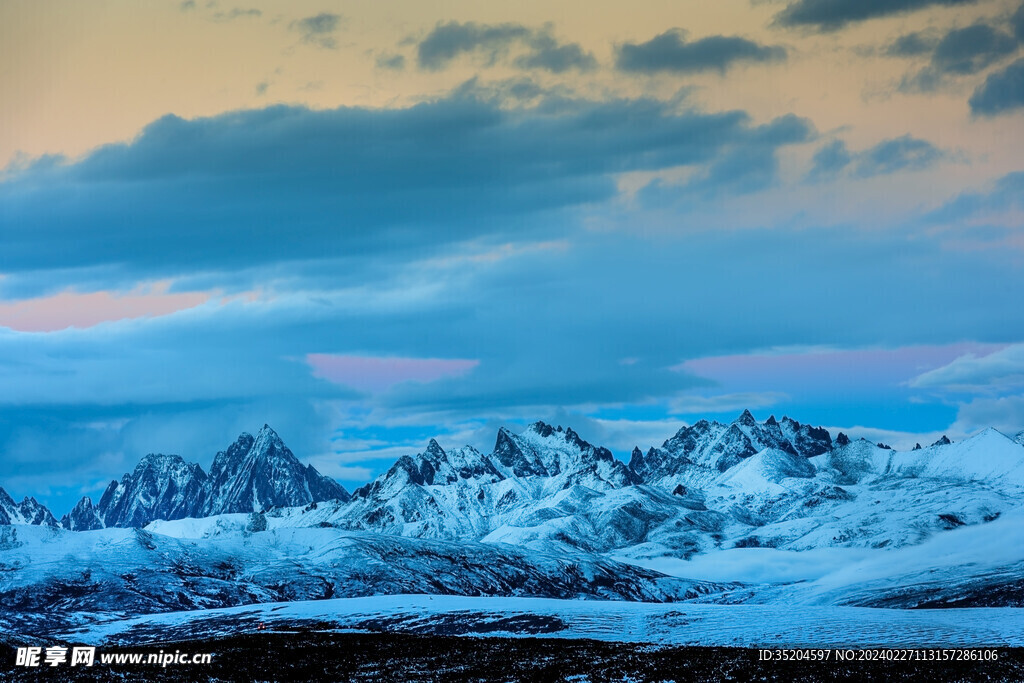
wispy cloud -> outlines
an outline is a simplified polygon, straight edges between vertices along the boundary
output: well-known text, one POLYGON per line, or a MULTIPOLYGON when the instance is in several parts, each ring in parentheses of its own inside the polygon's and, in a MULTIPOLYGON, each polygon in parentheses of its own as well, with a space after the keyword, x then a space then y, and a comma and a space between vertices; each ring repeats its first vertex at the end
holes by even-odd
POLYGON ((290 28, 300 34, 302 42, 326 49, 337 49, 336 33, 342 25, 343 17, 338 14, 323 12, 322 13, 304 18, 291 22, 290 28))
POLYGON ((974 4, 977 0, 797 0, 788 4, 775 18, 776 23, 783 26, 812 28, 823 31, 834 31, 845 27, 850 24, 881 17, 904 14, 935 7, 966 5, 974 4))
POLYGON ((492 65, 508 53, 513 46, 519 46, 524 50, 512 62, 523 69, 540 69, 560 73, 571 69, 586 70, 596 67, 596 59, 577 43, 561 43, 553 35, 551 25, 536 29, 518 23, 480 24, 473 22, 460 23, 453 21, 439 24, 417 45, 418 62, 421 68, 436 70, 444 68, 460 56, 470 54, 483 55, 486 64, 492 65))
POLYGON ((778 46, 765 46, 744 38, 732 36, 710 36, 691 41, 686 41, 686 32, 675 27, 643 43, 624 43, 618 47, 616 64, 619 69, 627 72, 654 73, 662 72, 691 73, 706 71, 716 71, 723 73, 734 64, 746 62, 751 63, 763 63, 785 61, 787 54, 785 48, 778 46))
POLYGON ((377 392, 385 391, 396 384, 407 382, 430 383, 445 377, 457 377, 463 375, 479 365, 479 360, 463 359, 412 358, 322 354, 313 353, 305 356, 316 377, 364 391, 377 392))

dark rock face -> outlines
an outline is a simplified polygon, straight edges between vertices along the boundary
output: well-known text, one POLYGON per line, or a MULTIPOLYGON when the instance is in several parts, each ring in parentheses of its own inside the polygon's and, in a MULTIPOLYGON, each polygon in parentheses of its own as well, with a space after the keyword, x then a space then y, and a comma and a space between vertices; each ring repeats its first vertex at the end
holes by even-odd
POLYGON ((144 457, 131 474, 125 474, 119 482, 111 482, 98 503, 98 513, 106 527, 141 527, 156 519, 176 519, 199 516, 206 499, 207 489, 207 476, 199 465, 185 462, 179 455, 150 454, 144 457))
POLYGON ((89 531, 104 528, 104 526, 98 510, 89 497, 83 497, 70 512, 62 517, 61 521, 61 525, 66 529, 74 531, 89 531))
POLYGON ((157 519, 170 520, 227 513, 261 512, 272 507, 293 507, 326 500, 348 500, 349 494, 337 482, 320 474, 314 467, 302 464, 268 425, 255 437, 244 433, 227 449, 217 454, 208 476, 198 464, 187 463, 178 455, 153 454, 145 456, 132 473, 126 473, 120 481, 112 481, 95 507, 89 499, 83 499, 65 519, 65 528, 80 530, 107 527, 139 528, 157 519))
POLYGON ((932 444, 931 443, 931 447, 949 445, 953 442, 945 435, 944 435, 932 444))
POLYGON ((538 460, 533 452, 525 453, 513 435, 503 427, 498 432, 497 438, 493 453, 496 460, 505 467, 511 469, 513 475, 517 477, 538 476, 550 476, 542 462, 538 460))
POLYGON ((315 501, 336 499, 344 501, 350 497, 346 490, 332 479, 322 476, 311 466, 304 466, 285 445, 275 431, 266 425, 255 438, 248 434, 243 434, 225 451, 218 453, 211 468, 208 499, 202 510, 205 515, 242 512, 258 512, 274 507, 286 507, 303 506, 315 501))

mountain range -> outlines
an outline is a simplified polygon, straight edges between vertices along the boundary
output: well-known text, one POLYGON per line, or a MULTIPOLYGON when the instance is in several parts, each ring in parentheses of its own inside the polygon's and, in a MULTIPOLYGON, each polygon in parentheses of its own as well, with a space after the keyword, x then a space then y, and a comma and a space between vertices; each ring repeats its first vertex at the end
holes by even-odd
POLYGON ((1024 441, 990 429, 955 443, 943 437, 931 446, 902 451, 787 419, 759 422, 747 411, 729 424, 703 420, 683 428, 657 448, 634 450, 627 464, 568 428, 536 422, 518 434, 501 428, 490 454, 468 447, 445 449, 432 439, 421 453, 401 457, 386 472, 351 493, 297 459, 267 425, 254 437, 245 433, 215 457, 209 472, 174 455, 147 455, 134 470, 108 486, 97 505, 85 497, 60 522, 32 497, 17 503, 0 489, 0 630, 39 634, 55 628, 148 613, 403 593, 581 599, 897 607, 946 606, 1024 606, 1024 441))
POLYGON ((5 490, 0 489, 0 524, 23 523, 57 526, 76 531, 87 531, 110 527, 141 528, 155 520, 172 520, 190 517, 204 517, 227 513, 258 512, 275 507, 303 506, 315 501, 331 500, 348 501, 349 493, 334 480, 321 474, 311 465, 303 465, 272 428, 265 424, 256 437, 244 432, 225 450, 216 454, 209 475, 198 464, 185 462, 179 455, 150 454, 143 457, 134 470, 109 484, 96 505, 89 497, 84 497, 58 522, 48 510, 30 497, 16 507, 5 490))
POLYGON ((1024 483, 1020 467, 1024 432, 1013 440, 991 429, 956 445, 944 437, 931 446, 903 452, 806 425, 786 417, 758 422, 748 410, 730 424, 701 419, 645 453, 635 448, 627 465, 607 450, 584 441, 573 429, 536 422, 519 434, 500 428, 492 452, 486 455, 469 446, 445 450, 433 439, 421 454, 400 457, 388 471, 350 495, 341 485, 300 462, 268 425, 254 437, 246 432, 215 457, 209 473, 176 455, 147 454, 132 472, 110 483, 97 504, 86 496, 59 521, 32 497, 18 504, 0 488, 0 524, 38 524, 82 531, 113 527, 142 528, 150 524, 241 513, 267 513, 273 518, 409 537, 497 542, 540 548, 563 547, 598 552, 625 551, 638 556, 667 554, 684 558, 714 548, 749 545, 798 548, 829 544, 906 545, 937 530, 994 518, 1009 506, 1017 483, 1024 483), (931 494, 955 480, 959 496, 949 500, 931 494), (885 524, 885 519, 901 519, 907 524, 885 524), (864 497, 876 498, 866 507, 864 497))

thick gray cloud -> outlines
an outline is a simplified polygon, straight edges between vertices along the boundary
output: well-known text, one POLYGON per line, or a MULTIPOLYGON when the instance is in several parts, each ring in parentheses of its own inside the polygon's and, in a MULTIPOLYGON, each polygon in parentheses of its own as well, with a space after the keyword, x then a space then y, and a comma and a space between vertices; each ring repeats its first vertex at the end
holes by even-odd
POLYGON ((903 78, 899 89, 905 92, 931 92, 941 87, 950 76, 961 76, 977 73, 1018 51, 1018 43, 1015 36, 984 23, 978 23, 964 28, 951 30, 935 42, 931 49, 926 49, 932 42, 920 33, 903 36, 887 48, 887 54, 898 56, 913 56, 920 47, 922 52, 930 52, 931 56, 928 66, 903 78))
POLYGON ((883 52, 886 56, 897 57, 911 57, 931 53, 942 38, 938 34, 924 31, 917 31, 900 36, 886 47, 883 52))
POLYGON ((841 172, 848 171, 855 177, 866 178, 902 171, 916 171, 928 168, 948 157, 947 153, 925 140, 906 135, 883 141, 865 150, 856 153, 850 152, 844 141, 836 140, 821 146, 812 159, 812 167, 806 179, 812 183, 836 178, 841 172))
POLYGON ((974 4, 977 0, 798 0, 792 2, 776 16, 776 23, 785 26, 813 28, 824 31, 832 31, 840 29, 849 24, 876 18, 911 12, 931 7, 974 4))
POLYGON ((597 62, 593 55, 584 51, 580 45, 576 43, 560 44, 554 37, 547 33, 538 33, 530 41, 531 49, 528 53, 519 57, 515 61, 516 65, 524 69, 542 69, 555 73, 561 73, 573 69, 584 71, 597 67, 597 62))
POLYGON ((1014 37, 985 24, 976 24, 965 28, 952 30, 938 43, 932 56, 932 63, 935 68, 945 73, 970 74, 980 71, 1001 58, 1013 53, 1016 49, 1017 45, 1014 37))
POLYGON ((1011 27, 1012 25, 1016 37, 1020 42, 1024 42, 1024 3, 1022 3, 1011 17, 1011 27))
POLYGON ((884 141, 859 154, 857 159, 855 173, 861 177, 868 177, 906 170, 921 170, 929 167, 947 157, 946 153, 925 140, 905 135, 900 137, 884 141))
POLYGON ((812 158, 812 168, 807 177, 811 180, 821 180, 835 177, 839 172, 848 167, 853 160, 853 156, 848 150, 844 141, 840 140, 834 140, 824 145, 817 150, 812 158))
POLYGON ((528 51, 513 61, 520 68, 532 69, 537 68, 559 73, 572 69, 586 70, 596 66, 596 59, 576 43, 560 44, 552 34, 550 25, 538 30, 516 23, 507 23, 492 25, 471 22, 461 23, 453 21, 439 24, 417 45, 418 63, 423 68, 434 70, 445 68, 452 60, 465 54, 475 53, 484 55, 488 63, 492 65, 514 45, 524 45, 528 51))
POLYGON ((319 14, 294 21, 290 24, 290 28, 299 33, 303 42, 327 49, 337 49, 337 41, 334 35, 341 25, 342 21, 341 15, 323 12, 319 14))
POLYGON ((759 63, 781 61, 786 58, 786 50, 779 46, 765 46, 743 38, 726 36, 710 36, 687 43, 685 30, 675 28, 661 34, 644 43, 625 43, 618 48, 616 67, 624 71, 650 73, 663 72, 689 73, 713 70, 723 72, 737 62, 750 62, 759 63))
POLYGON ((528 239, 534 234, 557 235, 573 224, 559 211, 616 196, 616 173, 684 166, 715 171, 705 182, 729 185, 731 170, 720 165, 752 146, 771 156, 775 147, 808 139, 809 124, 792 116, 755 127, 743 111, 705 113, 654 100, 585 101, 545 100, 527 109, 508 109, 463 91, 447 99, 396 110, 345 108, 322 111, 282 106, 191 120, 168 116, 149 125, 133 142, 103 146, 77 161, 43 158, 21 169, 10 169, 0 187, 0 222, 7 240, 0 258, 5 290, 17 286, 18 277, 38 274, 54 288, 100 276, 105 269, 129 279, 188 275, 213 269, 227 272, 268 264, 311 259, 355 260, 364 269, 372 255, 386 253, 389 259, 418 257, 463 241, 482 239, 528 239))
POLYGON ((969 104, 973 114, 985 116, 991 116, 1019 109, 1024 106, 1024 58, 1017 60, 1002 70, 989 74, 984 83, 975 90, 970 99, 969 104))

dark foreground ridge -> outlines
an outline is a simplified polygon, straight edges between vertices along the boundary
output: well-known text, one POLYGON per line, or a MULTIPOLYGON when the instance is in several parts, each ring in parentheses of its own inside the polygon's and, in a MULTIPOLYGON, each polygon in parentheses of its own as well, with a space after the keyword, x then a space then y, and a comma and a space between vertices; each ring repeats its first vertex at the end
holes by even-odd
POLYGON ((758 650, 738 648, 663 648, 589 640, 480 638, 363 633, 298 632, 255 634, 136 648, 104 648, 98 652, 166 652, 213 653, 213 664, 159 667, 150 665, 73 668, 15 669, 13 650, 9 649, 0 670, 0 681, 211 681, 222 682, 281 681, 338 682, 419 681, 460 683, 474 681, 692 681, 750 680, 795 683, 826 681, 928 681, 932 683, 959 681, 1024 681, 1024 648, 998 648, 998 661, 978 662, 835 662, 760 662, 758 650))

